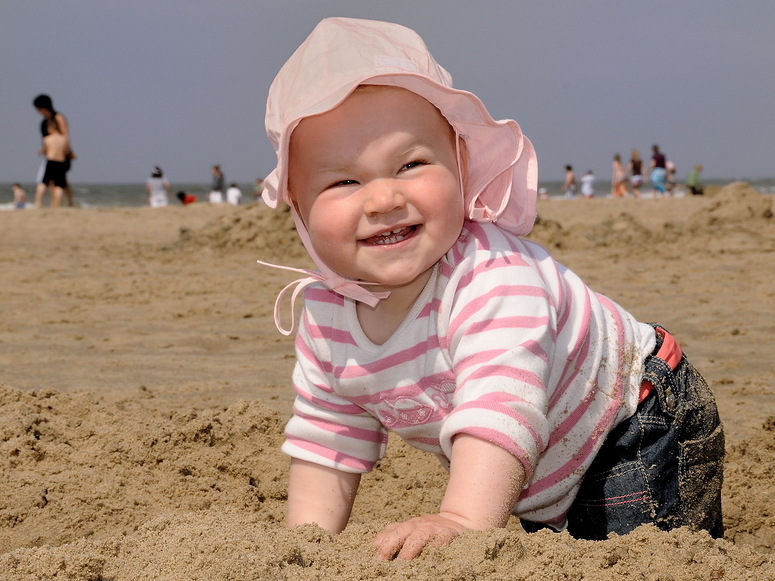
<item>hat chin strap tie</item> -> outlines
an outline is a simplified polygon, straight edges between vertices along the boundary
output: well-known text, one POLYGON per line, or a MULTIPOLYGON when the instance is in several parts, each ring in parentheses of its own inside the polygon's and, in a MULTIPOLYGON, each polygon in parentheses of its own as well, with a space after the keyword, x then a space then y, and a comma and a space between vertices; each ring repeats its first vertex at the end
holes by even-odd
POLYGON ((485 206, 486 207, 476 207, 469 212, 471 220, 478 222, 489 222, 493 223, 497 221, 493 213, 489 208, 485 206))
POLYGON ((355 281, 342 276, 331 269, 320 259, 314 249, 305 224, 298 213, 294 204, 290 203, 291 211, 297 231, 305 247, 319 270, 316 271, 272 264, 260 260, 256 262, 262 265, 308 275, 290 283, 279 293, 274 306, 274 318, 275 324, 280 333, 287 336, 295 332, 297 325, 295 310, 296 297, 308 286, 317 283, 321 283, 328 288, 341 295, 374 307, 382 300, 390 295, 390 291, 370 292, 361 285, 375 285, 380 283, 373 282, 355 281), (292 327, 288 331, 282 327, 280 313, 282 299, 286 292, 295 285, 291 300, 292 327))
POLYGON ((386 291, 373 293, 365 289, 361 285, 379 284, 367 282, 355 282, 334 273, 327 277, 321 272, 279 265, 257 260, 258 264, 283 270, 301 273, 307 275, 288 284, 279 293, 274 306, 274 322, 280 333, 287 336, 295 332, 297 325, 295 306, 297 297, 307 286, 317 283, 321 283, 330 289, 344 296, 364 303, 372 307, 376 306, 380 300, 388 297, 390 293, 386 291), (280 313, 282 300, 285 294, 291 287, 295 287, 291 297, 292 326, 288 331, 282 327, 280 313))

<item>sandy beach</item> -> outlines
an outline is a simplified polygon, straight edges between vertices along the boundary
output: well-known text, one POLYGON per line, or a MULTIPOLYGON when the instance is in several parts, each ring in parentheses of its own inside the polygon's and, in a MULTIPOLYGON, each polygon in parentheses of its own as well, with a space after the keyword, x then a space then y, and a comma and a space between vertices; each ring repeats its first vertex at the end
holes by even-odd
MULTIPOLYGON (((727 435, 724 493, 725 539, 682 529, 668 533, 644 526, 627 536, 596 543, 576 540, 563 533, 524 534, 515 518, 506 529, 468 534, 409 563, 375 561, 371 539, 387 522, 437 510, 447 477, 434 460, 394 439, 378 469, 364 477, 349 528, 336 538, 311 525, 288 532, 283 523, 289 459, 278 451, 292 403, 293 340, 275 331, 272 310, 277 293, 295 275, 256 265, 256 259, 307 268, 312 266, 295 233, 290 215, 258 204, 236 208, 226 205, 195 204, 187 207, 0 211, 0 290, 0 580, 264 580, 295 579, 615 580, 774 579, 775 573, 775 224, 773 199, 736 182, 702 197, 646 199, 541 200, 538 221, 532 235, 595 290, 620 303, 642 321, 659 322, 671 331, 714 390, 727 435)), ((291 311, 285 303, 282 313, 287 326, 291 311)))

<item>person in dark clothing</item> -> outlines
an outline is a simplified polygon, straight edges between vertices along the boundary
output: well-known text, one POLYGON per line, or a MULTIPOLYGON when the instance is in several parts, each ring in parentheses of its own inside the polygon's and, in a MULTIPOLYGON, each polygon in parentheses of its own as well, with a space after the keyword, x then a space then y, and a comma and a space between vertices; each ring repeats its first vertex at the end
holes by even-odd
MULTIPOLYGON (((45 138, 49 133, 47 121, 51 119, 55 120, 60 133, 70 142, 69 126, 66 117, 54 109, 52 99, 47 94, 39 94, 33 101, 33 105, 36 109, 43 117, 40 128, 42 138, 45 138)), ((63 190, 65 199, 68 206, 73 206, 72 190, 69 182, 67 179, 63 190)), ((37 184, 42 184, 47 162, 45 158, 40 167, 36 180, 37 184)), ((71 148, 66 160, 65 161, 65 173, 70 170, 71 163, 76 157, 71 148)), ((45 149, 43 145, 37 154, 44 155, 45 149)))

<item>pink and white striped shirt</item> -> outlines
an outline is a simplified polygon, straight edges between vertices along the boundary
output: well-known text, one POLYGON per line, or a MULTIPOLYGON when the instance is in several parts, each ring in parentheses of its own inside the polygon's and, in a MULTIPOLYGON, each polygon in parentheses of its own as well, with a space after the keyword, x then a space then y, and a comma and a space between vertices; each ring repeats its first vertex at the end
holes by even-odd
POLYGON ((291 456, 348 472, 369 472, 385 450, 388 430, 392 430, 411 445, 434 454, 448 467, 453 437, 462 432, 502 446, 522 462, 528 481, 513 512, 530 520, 562 526, 584 474, 609 431, 636 410, 644 361, 655 345, 654 328, 638 322, 614 302, 591 291, 574 273, 553 260, 544 247, 509 234, 490 224, 466 221, 458 241, 436 266, 430 280, 401 326, 386 343, 377 346, 365 336, 356 317, 355 302, 317 284, 305 290, 305 307, 296 343, 297 362, 293 377, 297 397, 282 450, 291 456))

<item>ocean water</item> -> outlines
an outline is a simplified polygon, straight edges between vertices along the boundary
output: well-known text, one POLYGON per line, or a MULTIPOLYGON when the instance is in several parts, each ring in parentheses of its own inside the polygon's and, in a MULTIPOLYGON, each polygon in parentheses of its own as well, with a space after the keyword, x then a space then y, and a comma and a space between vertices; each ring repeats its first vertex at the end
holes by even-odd
MULTIPOLYGON (((130 207, 143 206, 148 203, 144 183, 134 184, 95 184, 72 184, 74 205, 81 208, 130 207)), ((180 190, 197 195, 199 201, 205 201, 210 188, 208 183, 193 184, 172 184, 173 197, 170 203, 177 204, 174 194, 180 190)), ((775 178, 746 180, 755 189, 764 194, 775 195, 775 178)), ((11 184, 0 184, 0 210, 13 210, 13 196, 11 184)), ((546 188, 546 193, 551 197, 562 197, 562 182, 540 182, 539 188, 546 188)), ((596 183, 596 197, 606 197, 610 191, 610 180, 601 177, 596 183)), ((243 194, 243 203, 250 203, 253 199, 253 183, 237 184, 243 194)), ((27 195, 28 207, 33 207, 35 184, 21 184, 27 195)), ((704 185, 725 185, 737 179, 726 179, 724 180, 703 180, 704 185)), ((641 190, 644 194, 650 194, 651 188, 647 182, 641 190)), ((47 193, 44 204, 48 205, 50 198, 47 193)))
MULTIPOLYGON (((145 183, 131 184, 101 184, 97 183, 83 184, 72 183, 72 189, 74 206, 84 208, 123 207, 133 207, 148 205, 145 183)), ((199 201, 206 201, 207 194, 210 190, 210 183, 196 183, 182 184, 174 183, 172 187, 172 193, 171 204, 178 204, 175 194, 180 191, 196 195, 199 201)), ((13 196, 11 184, 0 184, 0 209, 13 209, 13 196)), ((237 183, 243 194, 243 203, 250 203, 253 199, 253 183, 247 184, 237 183)), ((33 206, 34 200, 35 184, 21 184, 27 195, 28 207, 33 206)), ((47 206, 50 202, 50 197, 47 193, 43 203, 47 206)))

